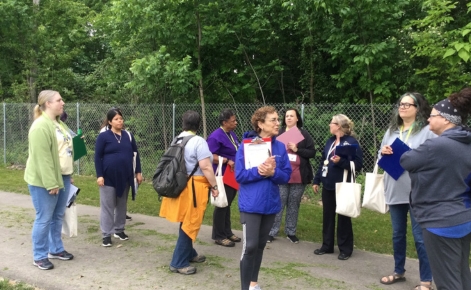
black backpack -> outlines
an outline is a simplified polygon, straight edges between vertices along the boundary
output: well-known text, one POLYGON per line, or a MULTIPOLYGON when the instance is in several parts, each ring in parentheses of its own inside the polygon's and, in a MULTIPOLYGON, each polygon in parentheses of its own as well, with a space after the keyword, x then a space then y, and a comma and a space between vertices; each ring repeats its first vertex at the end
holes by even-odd
POLYGON ((196 135, 189 135, 191 136, 178 137, 173 140, 170 146, 163 155, 158 163, 157 168, 152 180, 153 186, 156 191, 160 197, 177 198, 186 187, 188 181, 198 168, 198 162, 189 176, 187 174, 184 156, 184 148, 189 140, 196 135), (183 141, 180 143, 176 143, 181 140, 183 141))

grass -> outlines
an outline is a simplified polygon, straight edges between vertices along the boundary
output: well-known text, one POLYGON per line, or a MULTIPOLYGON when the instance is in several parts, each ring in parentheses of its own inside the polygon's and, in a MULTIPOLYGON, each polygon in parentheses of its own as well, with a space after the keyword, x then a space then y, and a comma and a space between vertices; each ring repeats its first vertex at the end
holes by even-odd
MULTIPOLYGON (((360 217, 352 219, 355 239, 355 248, 378 253, 392 254, 392 243, 391 238, 392 232, 389 214, 381 214, 363 208, 360 217)), ((297 231, 297 235, 301 240, 321 243, 322 239, 322 207, 319 203, 320 195, 314 195, 309 187, 306 191, 306 197, 301 204, 298 221, 297 231)), ((161 204, 150 182, 143 182, 139 189, 139 191, 135 201, 128 201, 128 214, 137 213, 152 216, 158 216, 161 204)), ((80 193, 77 199, 77 203, 99 207, 99 195, 95 176, 74 176, 75 185, 81 189, 80 193)), ((4 167, 0 167, 0 190, 17 193, 28 194, 27 184, 23 180, 23 170, 14 170, 4 167)), ((235 200, 232 205, 231 216, 233 229, 241 230, 237 200, 235 200)), ((409 221, 407 245, 407 257, 417 258, 409 221)), ((203 222, 206 225, 212 225, 212 216, 214 208, 209 203, 203 222)), ((92 232, 97 230, 97 225, 90 224, 88 230, 92 232)), ((284 237, 283 223, 280 232, 280 236, 284 237)), ((167 239, 175 237, 165 237, 159 235, 159 238, 167 239)), ((147 235, 154 235, 148 231, 147 235)))
POLYGON ((33 287, 21 282, 19 282, 12 280, 4 279, 0 277, 0 289, 3 290, 34 290, 39 289, 34 287, 33 287))

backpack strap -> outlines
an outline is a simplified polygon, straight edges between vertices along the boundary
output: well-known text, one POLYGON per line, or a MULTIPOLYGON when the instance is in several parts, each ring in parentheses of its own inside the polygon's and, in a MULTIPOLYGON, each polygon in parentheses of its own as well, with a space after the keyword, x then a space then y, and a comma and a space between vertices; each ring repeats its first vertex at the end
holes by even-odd
MULTIPOLYGON (((194 179, 192 178, 192 183, 193 199, 193 204, 195 208, 197 207, 196 198, 196 196, 194 184, 194 179)), ((195 167, 194 168, 188 178, 188 181, 194 174, 198 168, 199 167, 199 163, 196 163, 195 167)))

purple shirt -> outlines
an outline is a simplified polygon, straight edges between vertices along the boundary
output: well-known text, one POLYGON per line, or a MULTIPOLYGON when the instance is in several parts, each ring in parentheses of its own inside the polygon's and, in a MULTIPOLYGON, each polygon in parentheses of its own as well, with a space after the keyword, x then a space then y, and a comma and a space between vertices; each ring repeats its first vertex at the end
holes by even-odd
MULTIPOLYGON (((209 135, 207 139, 209 150, 213 153, 233 161, 235 162, 235 156, 238 148, 240 144, 239 140, 236 134, 232 131, 226 133, 222 128, 218 128, 209 135)), ((227 165, 223 163, 222 172, 224 172, 227 165)), ((213 169, 215 172, 217 168, 217 164, 213 164, 213 169)))

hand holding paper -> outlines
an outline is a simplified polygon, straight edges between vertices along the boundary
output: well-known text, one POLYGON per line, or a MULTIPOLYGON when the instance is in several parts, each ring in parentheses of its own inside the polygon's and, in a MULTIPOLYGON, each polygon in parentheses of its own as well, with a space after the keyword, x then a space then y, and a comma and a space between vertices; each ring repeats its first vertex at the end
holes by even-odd
POLYGON ((288 149, 288 143, 292 143, 297 144, 303 140, 304 140, 304 137, 301 132, 297 127, 294 127, 287 131, 286 131, 277 137, 277 140, 283 143, 288 149))

